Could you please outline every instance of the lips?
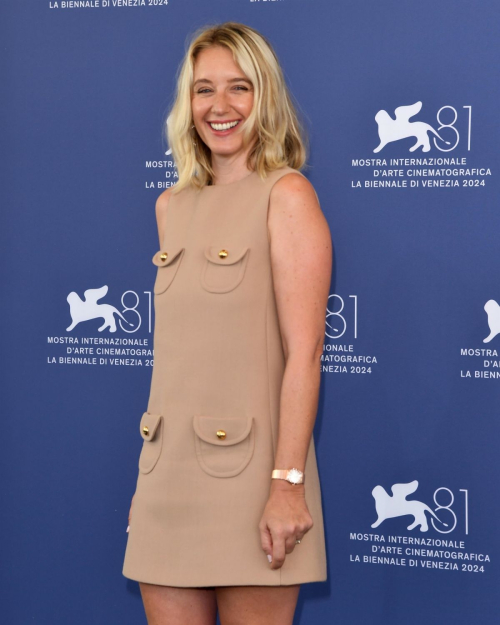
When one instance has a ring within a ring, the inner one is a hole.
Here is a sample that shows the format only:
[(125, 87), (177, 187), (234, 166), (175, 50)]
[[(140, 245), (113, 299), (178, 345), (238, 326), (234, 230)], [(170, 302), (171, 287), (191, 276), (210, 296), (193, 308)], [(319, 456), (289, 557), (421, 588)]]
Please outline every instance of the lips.
[[(224, 136), (231, 133), (234, 129), (238, 127), (242, 119), (238, 119), (234, 120), (214, 121), (211, 122), (207, 121), (208, 128), (210, 128), (211, 132), (217, 136)], [(217, 129), (213, 128), (211, 124), (214, 123), (218, 125), (233, 124), (231, 123), (237, 122), (235, 125), (225, 129)]]

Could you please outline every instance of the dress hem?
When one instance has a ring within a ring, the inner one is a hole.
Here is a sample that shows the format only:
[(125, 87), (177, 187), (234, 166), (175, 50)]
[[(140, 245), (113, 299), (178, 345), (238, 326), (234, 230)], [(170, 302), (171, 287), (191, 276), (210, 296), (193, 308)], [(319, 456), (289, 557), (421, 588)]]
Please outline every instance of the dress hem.
[(212, 583), (208, 584), (196, 583), (185, 584), (173, 583), (167, 583), (156, 581), (149, 581), (139, 576), (132, 577), (122, 572), (122, 575), (127, 579), (138, 582), (143, 583), (180, 588), (207, 588), (226, 587), (255, 586), (274, 587), (298, 585), (309, 583), (320, 583), (328, 581), (328, 576), (323, 576), (317, 579), (294, 580), (287, 583), (257, 583), (249, 581), (236, 582), (234, 580), (228, 580), (228, 583)]

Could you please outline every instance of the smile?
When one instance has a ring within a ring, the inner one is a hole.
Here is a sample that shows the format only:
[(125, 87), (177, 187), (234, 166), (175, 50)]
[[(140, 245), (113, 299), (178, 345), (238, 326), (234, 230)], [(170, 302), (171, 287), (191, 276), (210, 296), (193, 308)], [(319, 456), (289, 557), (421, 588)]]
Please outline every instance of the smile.
[(235, 127), (239, 124), (241, 120), (238, 120), (234, 121), (221, 123), (213, 122), (207, 122), (213, 130), (220, 131), (226, 131), (231, 129)]

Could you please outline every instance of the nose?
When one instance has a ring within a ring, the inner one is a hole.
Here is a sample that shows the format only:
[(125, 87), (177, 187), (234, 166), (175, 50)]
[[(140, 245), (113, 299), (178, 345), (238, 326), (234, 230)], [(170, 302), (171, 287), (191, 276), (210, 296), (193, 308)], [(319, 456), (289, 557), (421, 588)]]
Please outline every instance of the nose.
[(226, 94), (224, 90), (220, 91), (221, 92), (216, 92), (214, 98), (212, 102), (212, 112), (217, 115), (221, 115), (226, 113), (229, 109), (228, 99)]

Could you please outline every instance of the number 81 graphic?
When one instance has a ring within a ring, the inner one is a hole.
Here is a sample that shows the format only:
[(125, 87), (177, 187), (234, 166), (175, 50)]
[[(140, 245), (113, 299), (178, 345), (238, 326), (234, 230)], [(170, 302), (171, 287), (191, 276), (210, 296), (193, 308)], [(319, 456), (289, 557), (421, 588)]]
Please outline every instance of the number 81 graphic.
[[(433, 498), (437, 507), (433, 510), (437, 513), (442, 510), (446, 510), (452, 516), (453, 522), (451, 526), (448, 524), (449, 529), (443, 530), (436, 526), (432, 517), (431, 518), (431, 523), (434, 529), (440, 533), (449, 533), (453, 531), (457, 524), (457, 517), (455, 513), (451, 508), (454, 502), (454, 496), (452, 491), (448, 488), (444, 487), (439, 487), (434, 493)], [(465, 534), (468, 534), (468, 489), (460, 489), (460, 492), (464, 492), (465, 516)], [(441, 491), (446, 491), (449, 495), (449, 502), (445, 505), (440, 504), (438, 500), (438, 493)], [(437, 515), (441, 518), (442, 513)]]
[[(330, 311), (327, 305), (326, 316), (326, 328), (325, 333), (329, 338), (336, 339), (340, 338), (345, 332), (347, 328), (347, 321), (345, 316), (341, 314), (344, 308), (344, 300), (339, 294), (331, 294), (328, 299), (337, 297), (340, 302), (340, 307), (338, 311)], [(357, 295), (349, 295), (349, 297), (354, 299), (353, 325), (354, 333), (354, 338), (357, 338)]]

